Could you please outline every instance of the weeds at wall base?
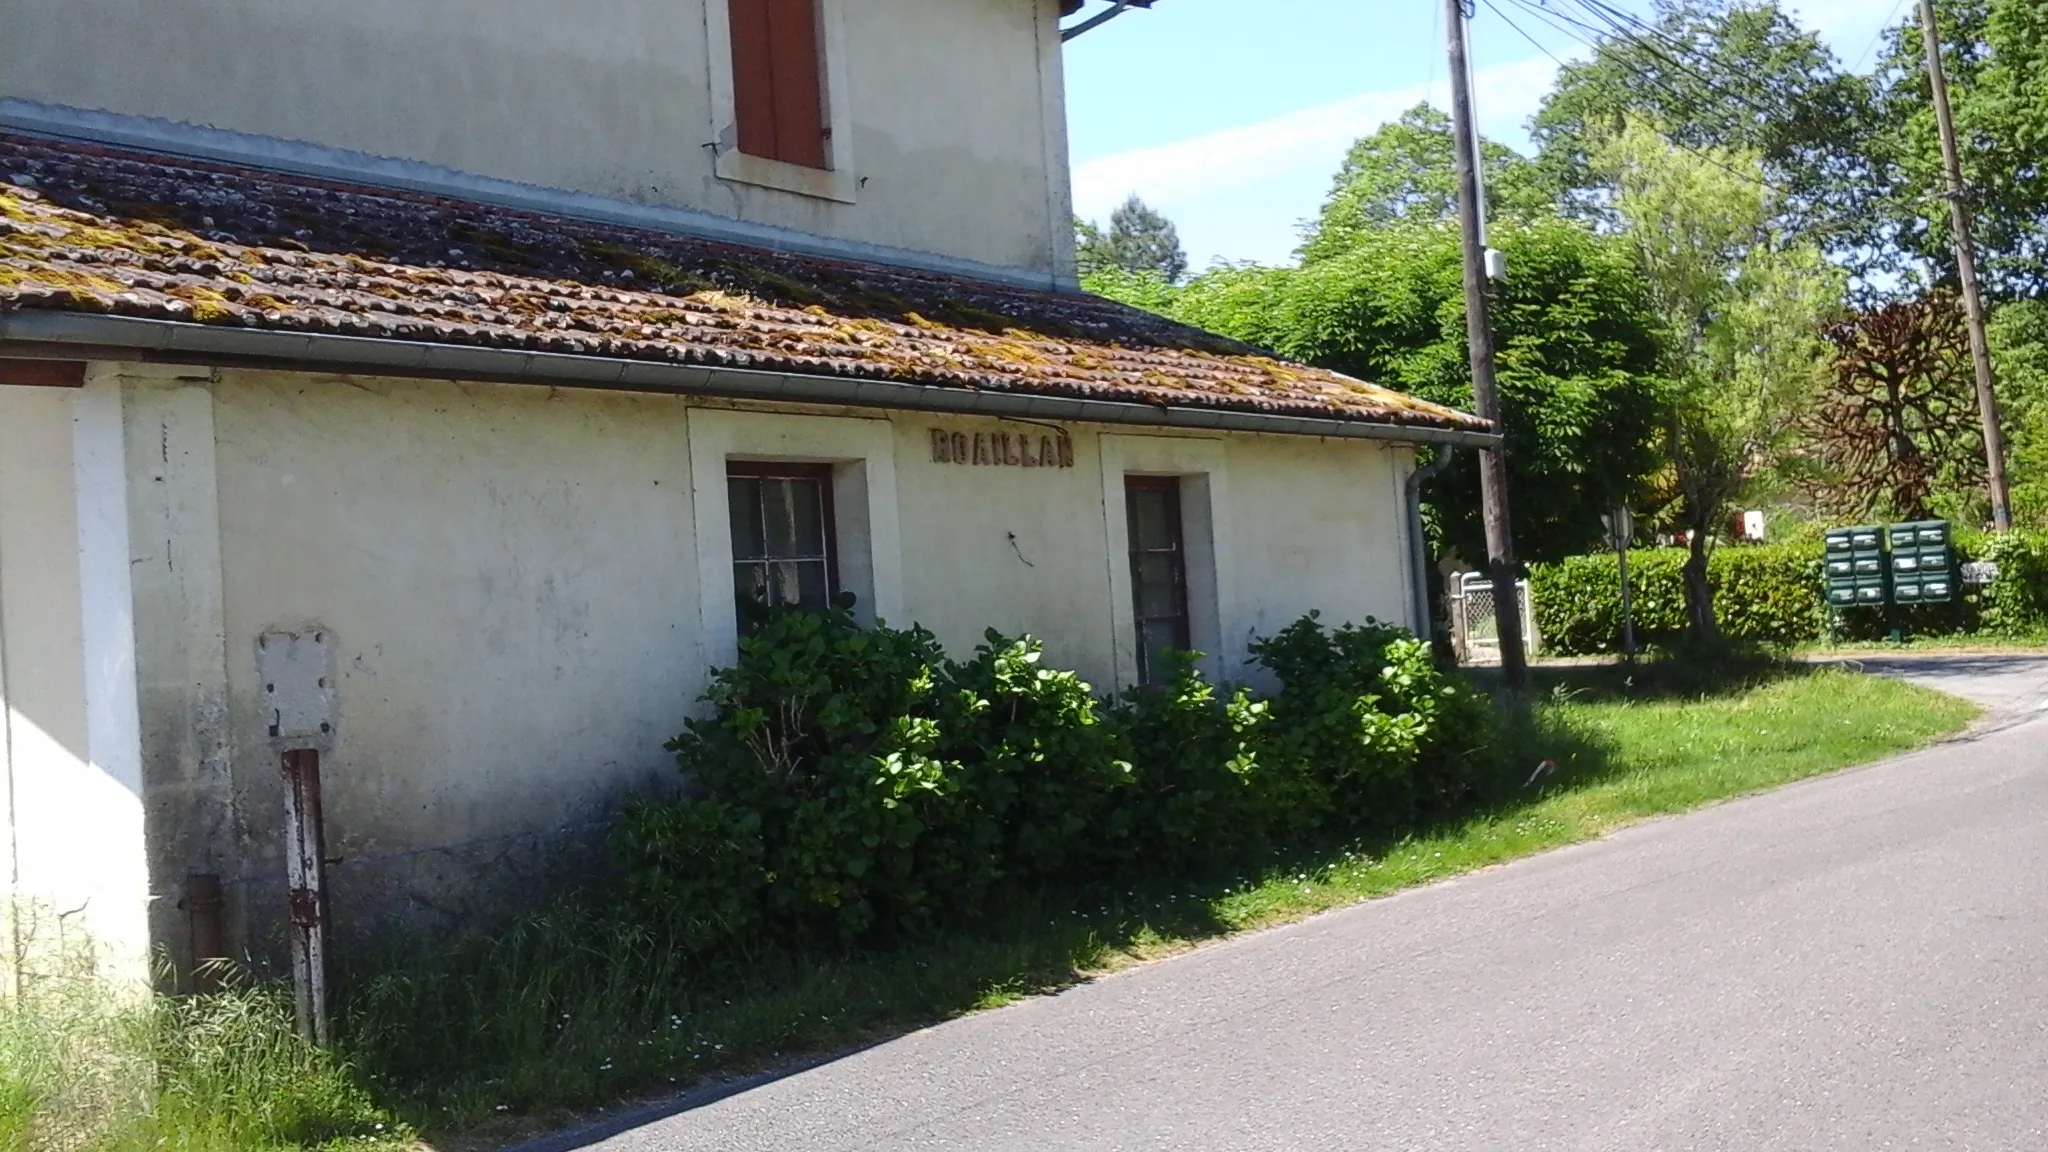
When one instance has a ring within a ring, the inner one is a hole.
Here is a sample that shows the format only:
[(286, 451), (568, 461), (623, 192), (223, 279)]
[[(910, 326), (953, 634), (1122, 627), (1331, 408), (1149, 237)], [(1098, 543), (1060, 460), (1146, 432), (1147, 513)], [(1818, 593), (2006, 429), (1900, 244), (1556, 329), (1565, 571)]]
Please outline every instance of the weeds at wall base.
[(411, 1142), (411, 1132), (374, 1101), (345, 1063), (298, 1040), (288, 994), (275, 986), (242, 985), (205, 997), (169, 997), (117, 982), (104, 971), (88, 941), (73, 940), (19, 955), (0, 1005), (0, 1148), (8, 1152), (123, 1152), (148, 1150), (250, 1152), (318, 1146), (365, 1149)]

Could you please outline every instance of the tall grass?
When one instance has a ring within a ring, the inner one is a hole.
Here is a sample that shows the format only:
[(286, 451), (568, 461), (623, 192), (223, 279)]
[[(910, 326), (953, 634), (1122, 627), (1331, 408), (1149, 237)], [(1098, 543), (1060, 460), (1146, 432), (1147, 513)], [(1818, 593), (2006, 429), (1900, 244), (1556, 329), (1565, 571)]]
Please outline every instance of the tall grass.
[(317, 1146), (369, 1146), (408, 1139), (409, 1134), (359, 1086), (347, 1064), (297, 1038), (289, 995), (275, 986), (244, 984), (207, 996), (170, 997), (108, 979), (89, 949), (74, 946), (18, 964), (0, 1001), (0, 1152), (261, 1152)]

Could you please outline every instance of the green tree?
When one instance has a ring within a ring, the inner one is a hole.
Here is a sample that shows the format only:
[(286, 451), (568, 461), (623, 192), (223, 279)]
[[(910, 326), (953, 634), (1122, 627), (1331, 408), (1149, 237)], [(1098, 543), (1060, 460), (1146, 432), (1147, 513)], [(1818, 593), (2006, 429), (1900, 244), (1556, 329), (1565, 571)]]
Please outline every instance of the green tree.
[(1596, 167), (1608, 179), (1615, 211), (1637, 256), (1661, 335), (1662, 366), (1670, 391), (1663, 432), (1672, 492), (1691, 546), (1685, 574), (1690, 632), (1707, 641), (1719, 636), (1708, 578), (1708, 553), (1726, 508), (1781, 456), (1794, 436), (1797, 420), (1820, 386), (1826, 361), (1821, 325), (1841, 308), (1842, 276), (1811, 242), (1790, 240), (1777, 228), (1776, 193), (1763, 183), (1759, 156), (1730, 149), (1682, 150), (1644, 121), (1633, 121), (1594, 154)]
[(1837, 251), (1865, 246), (1873, 233), (1875, 186), (1869, 170), (1870, 86), (1866, 79), (1844, 72), (1818, 35), (1803, 28), (1773, 0), (1657, 0), (1652, 17), (1641, 26), (1604, 27), (1590, 60), (1566, 65), (1530, 126), (1539, 148), (1538, 162), (1581, 211), (1612, 221), (1606, 183), (1595, 154), (1633, 117), (1660, 124), (1675, 144), (1697, 150), (1732, 149), (1757, 155), (1765, 176), (1784, 191), (1774, 208), (1787, 235), (1814, 239)]
[[(1984, 282), (1993, 295), (2008, 298), (2048, 295), (2048, 134), (2048, 7), (2037, 0), (1944, 0), (1937, 9), (1944, 61)], [(1945, 175), (1927, 75), (1924, 42), (1917, 17), (1911, 14), (1888, 34), (1888, 49), (1875, 75), (1877, 128), (1870, 145), (1885, 201), (1880, 242), (1895, 253), (1894, 272), (1914, 278), (1929, 267), (1937, 284), (1955, 284), (1952, 236), (1945, 200)]]
[(1087, 221), (1076, 219), (1077, 264), (1083, 277), (1111, 268), (1134, 274), (1153, 273), (1168, 284), (1178, 283), (1187, 273), (1188, 261), (1173, 223), (1133, 194), (1112, 212), (1107, 230)]
[[(1501, 222), (1492, 239), (1508, 256), (1509, 280), (1497, 288), (1494, 307), (1518, 550), (1532, 561), (1559, 558), (1591, 546), (1600, 535), (1599, 513), (1640, 492), (1659, 462), (1653, 434), (1661, 425), (1655, 329), (1644, 285), (1629, 248), (1582, 225), (1552, 216)], [(1453, 225), (1420, 219), (1362, 232), (1353, 247), (1296, 268), (1218, 266), (1173, 294), (1162, 310), (1177, 319), (1420, 397), (1470, 410), (1471, 402), (1458, 233)], [(1434, 480), (1426, 496), (1443, 543), (1469, 558), (1484, 554), (1476, 467), (1470, 456)]]
[[(1457, 211), (1452, 124), (1447, 115), (1423, 102), (1352, 145), (1336, 176), (1318, 220), (1310, 228), (1298, 253), (1304, 261), (1315, 261), (1353, 249), (1367, 233), (1396, 223), (1451, 220)], [(1527, 220), (1551, 213), (1553, 197), (1536, 166), (1523, 156), (1502, 145), (1485, 140), (1483, 149), (1489, 217)]]
[(2048, 527), (2048, 300), (2034, 299), (2005, 303), (1994, 312), (1989, 327), (1990, 344), (1998, 369), (1998, 391), (2004, 428), (2009, 441), (2008, 452), (2015, 519), (2039, 527)]

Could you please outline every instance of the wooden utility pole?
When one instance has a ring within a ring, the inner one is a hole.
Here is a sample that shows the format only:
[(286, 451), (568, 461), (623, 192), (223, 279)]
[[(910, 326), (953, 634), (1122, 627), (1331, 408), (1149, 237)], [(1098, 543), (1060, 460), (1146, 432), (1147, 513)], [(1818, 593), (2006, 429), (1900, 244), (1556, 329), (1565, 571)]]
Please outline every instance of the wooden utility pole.
[[(1486, 256), (1481, 223), (1485, 207), (1480, 196), (1480, 165), (1467, 59), (1464, 0), (1446, 0), (1448, 42), (1469, 349), (1476, 414), (1503, 431), (1487, 290)], [(1519, 691), (1526, 678), (1522, 625), (1509, 516), (1509, 492), (1504, 445), (1480, 452), (1481, 492), (1487, 547), (1503, 673), (1510, 688)]]
[(2009, 491), (2006, 476), (2004, 444), (1995, 391), (1995, 378), (1986, 335), (1986, 320), (1975, 263), (1971, 220), (1950, 107), (1933, 0), (1920, 0), (1919, 5), (1933, 103), (1942, 147), (1961, 289), (1967, 315), (1977, 396), (1984, 441), (1994, 529), (2002, 533), (2011, 527)]

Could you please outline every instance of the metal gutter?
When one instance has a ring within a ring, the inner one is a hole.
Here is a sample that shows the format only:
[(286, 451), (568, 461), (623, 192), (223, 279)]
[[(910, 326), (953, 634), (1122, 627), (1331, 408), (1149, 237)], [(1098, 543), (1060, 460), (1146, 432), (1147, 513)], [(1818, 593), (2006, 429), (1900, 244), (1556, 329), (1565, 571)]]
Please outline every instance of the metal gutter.
[(809, 403), (1044, 420), (1268, 433), (1493, 448), (1498, 435), (1457, 429), (1239, 411), (1203, 406), (1172, 406), (772, 371), (224, 326), (85, 313), (16, 311), (0, 313), (0, 355), (85, 359), (122, 359), (209, 366), (282, 369), (463, 380)]
[(1133, 6), (1134, 0), (1113, 0), (1112, 6), (1107, 10), (1087, 19), (1076, 25), (1062, 30), (1061, 37), (1062, 42), (1070, 41), (1121, 15)]

